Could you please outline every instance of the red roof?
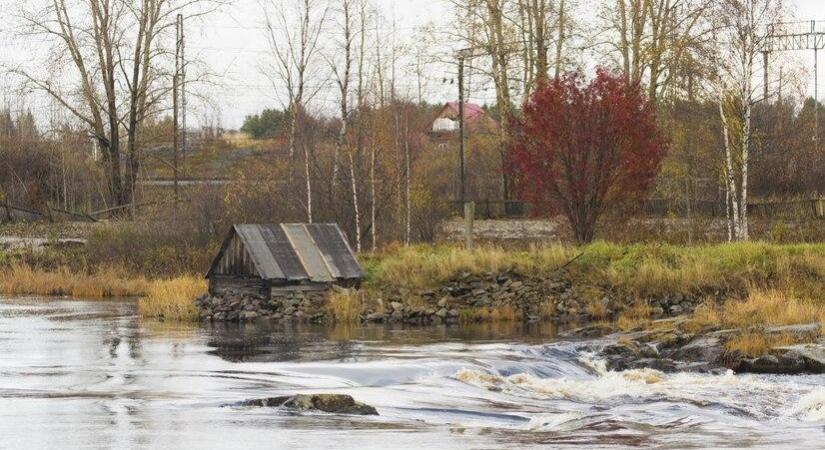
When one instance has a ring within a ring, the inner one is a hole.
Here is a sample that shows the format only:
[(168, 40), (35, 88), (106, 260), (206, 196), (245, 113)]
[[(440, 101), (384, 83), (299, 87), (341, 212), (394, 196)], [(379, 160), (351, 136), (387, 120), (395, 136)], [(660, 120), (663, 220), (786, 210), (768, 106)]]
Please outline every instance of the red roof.
[[(473, 103), (465, 102), (465, 120), (471, 121), (485, 113), (482, 107), (478, 105)], [(457, 114), (459, 113), (459, 102), (448, 102), (445, 106)]]

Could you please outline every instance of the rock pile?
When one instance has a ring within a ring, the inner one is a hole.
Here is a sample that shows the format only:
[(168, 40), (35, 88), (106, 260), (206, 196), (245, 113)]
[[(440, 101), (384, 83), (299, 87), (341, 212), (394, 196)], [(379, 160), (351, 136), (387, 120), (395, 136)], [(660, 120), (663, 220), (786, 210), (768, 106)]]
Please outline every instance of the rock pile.
[(264, 319), (279, 321), (314, 322), (323, 322), (326, 317), (326, 307), (328, 295), (327, 291), (285, 291), (273, 293), (269, 299), (250, 295), (231, 292), (214, 296), (207, 294), (196, 300), (196, 305), (199, 310), (201, 320), (205, 321), (242, 322)]
[[(632, 369), (650, 368), (666, 372), (688, 371), (707, 372), (730, 370), (740, 373), (767, 373), (776, 374), (825, 373), (825, 339), (816, 343), (772, 348), (767, 354), (754, 358), (727, 349), (726, 344), (730, 339), (738, 335), (757, 332), (766, 335), (785, 335), (797, 340), (809, 339), (820, 335), (820, 323), (801, 325), (747, 329), (711, 330), (700, 333), (685, 332), (679, 329), (679, 320), (670, 320), (658, 323), (658, 329), (618, 334), (615, 341), (597, 351), (606, 361), (607, 369), (618, 371)], [(580, 334), (586, 334), (590, 331), (583, 327)], [(579, 335), (579, 329), (571, 333)], [(673, 327), (666, 327), (668, 321)]]
[(359, 415), (378, 415), (377, 411), (374, 407), (355, 401), (350, 395), (336, 394), (298, 394), (296, 395), (248, 400), (229, 406), (258, 407), (280, 407), (289, 410), (300, 412), (322, 412), (336, 414)]
[[(444, 324), (502, 319), (530, 322), (545, 320), (560, 322), (583, 322), (589, 320), (612, 320), (635, 301), (616, 295), (610, 287), (589, 286), (583, 291), (572, 284), (563, 271), (546, 278), (527, 277), (512, 271), (479, 274), (463, 273), (432, 289), (415, 290), (390, 286), (383, 287), (358, 312), (359, 321), (371, 323)], [(329, 293), (325, 291), (275, 291), (269, 299), (234, 293), (202, 297), (196, 301), (203, 321), (220, 321), (241, 322), (261, 319), (298, 322), (323, 322), (331, 320), (327, 308)], [(681, 293), (648, 300), (655, 318), (666, 317), (690, 312), (697, 306), (699, 297), (691, 298)]]
[(549, 316), (558, 321), (582, 320), (586, 318), (583, 306), (577, 298), (571, 284), (561, 276), (551, 279), (529, 279), (515, 272), (490, 273), (480, 274), (465, 273), (448, 281), (438, 288), (414, 291), (408, 289), (388, 287), (384, 289), (377, 303), (384, 306), (368, 310), (362, 316), (363, 320), (369, 322), (444, 323), (456, 322), (463, 315), (464, 320), (483, 320), (486, 316), (506, 313), (526, 321), (537, 321)]

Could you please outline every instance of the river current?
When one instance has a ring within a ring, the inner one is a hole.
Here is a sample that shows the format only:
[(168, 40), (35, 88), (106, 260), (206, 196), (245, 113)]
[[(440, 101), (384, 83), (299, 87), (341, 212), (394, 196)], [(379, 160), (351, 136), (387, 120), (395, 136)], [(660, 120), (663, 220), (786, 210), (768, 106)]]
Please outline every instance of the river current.
[[(95, 302), (30, 298), (0, 299), (0, 448), (175, 449), (179, 448), (492, 449), (529, 448), (720, 448), (825, 449), (825, 376), (767, 376), (723, 374), (662, 373), (652, 370), (606, 371), (602, 362), (581, 348), (599, 346), (599, 341), (568, 341), (558, 338), (553, 327), (490, 326), (412, 329), (380, 327), (299, 328), (287, 329), (247, 326), (179, 326), (140, 320), (133, 301)], [(379, 417), (364, 417), (293, 413), (275, 408), (247, 408), (233, 405), (247, 399), (313, 392), (347, 394), (378, 409)]]

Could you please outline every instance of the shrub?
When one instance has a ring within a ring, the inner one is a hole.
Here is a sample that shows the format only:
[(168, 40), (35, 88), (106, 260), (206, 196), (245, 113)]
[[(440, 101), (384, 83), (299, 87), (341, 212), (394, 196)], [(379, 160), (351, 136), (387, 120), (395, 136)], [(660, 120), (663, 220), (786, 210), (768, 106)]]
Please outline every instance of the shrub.
[(207, 286), (204, 279), (192, 277), (180, 277), (169, 280), (154, 281), (149, 287), (147, 295), (139, 300), (138, 307), (141, 316), (167, 321), (173, 321), (194, 322), (198, 320), (198, 311), (194, 303), (195, 299), (206, 292)]

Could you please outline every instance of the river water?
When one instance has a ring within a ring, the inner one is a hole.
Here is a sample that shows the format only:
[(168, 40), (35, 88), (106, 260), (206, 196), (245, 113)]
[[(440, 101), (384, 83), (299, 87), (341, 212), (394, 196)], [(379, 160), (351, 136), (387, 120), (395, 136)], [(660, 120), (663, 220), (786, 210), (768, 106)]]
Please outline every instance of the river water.
[[(185, 327), (148, 322), (137, 317), (134, 302), (92, 302), (27, 298), (0, 300), (0, 448), (222, 448), (449, 449), (554, 448), (572, 446), (584, 448), (825, 448), (825, 376), (782, 376), (663, 374), (649, 369), (610, 373), (589, 353), (576, 351), (585, 343), (558, 340), (552, 327), (526, 328), (493, 327), (408, 329), (372, 328), (306, 328), (286, 330), (249, 327)], [(346, 393), (379, 409), (379, 417), (356, 417), (315, 414), (298, 415), (272, 408), (243, 408), (231, 404), (247, 399), (311, 392)]]

